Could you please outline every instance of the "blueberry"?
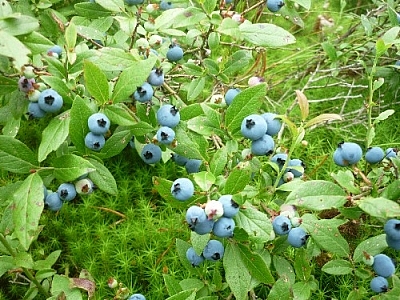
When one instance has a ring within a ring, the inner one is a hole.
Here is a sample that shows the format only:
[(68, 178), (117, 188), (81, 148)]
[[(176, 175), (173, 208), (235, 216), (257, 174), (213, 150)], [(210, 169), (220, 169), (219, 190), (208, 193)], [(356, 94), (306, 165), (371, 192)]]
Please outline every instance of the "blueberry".
[(272, 224), (274, 232), (278, 235), (285, 235), (289, 233), (292, 227), (290, 219), (285, 216), (281, 215), (277, 216), (273, 219)]
[(41, 109), (38, 103), (34, 102), (30, 102), (28, 105), (28, 112), (27, 112), (29, 119), (40, 118), (44, 117), (46, 113), (46, 112)]
[(150, 164), (156, 163), (160, 161), (162, 156), (162, 152), (161, 148), (157, 145), (150, 143), (151, 144), (146, 144), (143, 148), (140, 155), (142, 159), (145, 163)]
[(162, 144), (170, 144), (174, 141), (175, 137), (175, 133), (173, 129), (169, 127), (165, 126), (163, 126), (159, 128), (156, 134), (158, 142)]
[(261, 156), (264, 155), (268, 155), (272, 154), (274, 149), (275, 145), (273, 138), (269, 135), (268, 134), (264, 134), (261, 138), (252, 141), (251, 146), (251, 150), (252, 154)]
[(55, 58), (60, 58), (62, 54), (62, 48), (58, 45), (54, 45), (54, 46), (49, 49), (48, 49), (47, 54), (48, 56), (57, 57)]
[(348, 165), (347, 161), (344, 160), (342, 156), (342, 152), (340, 148), (336, 148), (333, 154), (333, 158), (334, 162), (336, 165), (344, 167)]
[[(305, 166), (305, 165), (302, 160), (298, 159), (291, 159), (288, 164), (288, 171), (289, 171), (297, 178), (302, 176), (304, 172)], [(294, 169), (289, 167), (298, 167), (298, 169)]]
[(181, 166), (185, 166), (185, 165), (189, 159), (185, 157), (175, 153), (172, 154), (172, 159), (177, 165)]
[(97, 135), (91, 132), (89, 132), (85, 137), (85, 146), (90, 149), (94, 151), (99, 151), (104, 147), (105, 143), (105, 139), (103, 135)]
[(296, 248), (299, 248), (305, 245), (309, 236), (302, 227), (295, 227), (290, 230), (288, 234), (288, 241), (290, 245)]
[(166, 11), (164, 10), (172, 9), (173, 7), (173, 6), (172, 2), (168, 1), (162, 0), (159, 5), (160, 9)]
[(141, 294), (136, 293), (136, 294), (131, 295), (127, 300), (146, 300), (145, 296)]
[(161, 86), (164, 82), (164, 74), (162, 68), (154, 68), (150, 73), (147, 80), (152, 86)]
[(136, 5), (141, 4), (145, 1), (143, 0), (124, 0), (127, 5)]
[(278, 12), (285, 4), (283, 0), (267, 0), (267, 8), (272, 12)]
[(215, 222), (212, 230), (215, 236), (222, 238), (229, 237), (233, 237), (233, 233), (235, 226), (235, 222), (232, 218), (222, 217)]
[(388, 158), (392, 157), (396, 157), (397, 155), (398, 150), (395, 148), (388, 148), (387, 150), (386, 148), (385, 154), (386, 152), (386, 156), (384, 157)]
[(387, 234), (386, 235), (386, 241), (389, 247), (395, 250), (400, 250), (400, 241), (398, 238), (397, 240), (395, 239), (391, 236)]
[(282, 169), (287, 159), (288, 155), (285, 153), (278, 153), (271, 157), (271, 161), (279, 166), (279, 169)]
[(92, 193), (94, 189), (94, 183), (88, 178), (82, 178), (75, 182), (75, 189), (77, 193), (83, 195), (87, 195)]
[(223, 195), (217, 200), (222, 203), (223, 207), (223, 216), (225, 217), (232, 218), (238, 213), (240, 208), (238, 204), (232, 199), (232, 195)]
[(180, 114), (178, 109), (174, 106), (170, 104), (165, 104), (158, 109), (157, 114), (157, 119), (158, 123), (162, 126), (166, 126), (172, 128), (174, 128), (180, 121)]
[(176, 199), (180, 201), (185, 201), (189, 199), (193, 196), (194, 192), (194, 186), (191, 180), (187, 178), (179, 178), (174, 181), (171, 187), (171, 193), (175, 199)]
[(184, 54), (182, 49), (179, 45), (175, 44), (171, 44), (166, 54), (167, 59), (172, 62), (176, 62), (183, 58), (183, 54)]
[(277, 134), (280, 130), (282, 126), (282, 124), (280, 120), (274, 117), (278, 116), (277, 115), (273, 113), (263, 113), (261, 116), (264, 118), (267, 123), (267, 129), (266, 133), (271, 136), (273, 136)]
[(70, 183), (63, 183), (58, 187), (57, 192), (59, 196), (62, 201), (69, 201), (73, 200), (76, 196), (76, 194), (75, 185)]
[(374, 256), (374, 262), (372, 267), (377, 275), (380, 276), (387, 278), (394, 274), (395, 270), (395, 266), (391, 258), (384, 254), (378, 254)]
[(197, 255), (193, 247), (190, 247), (186, 252), (186, 257), (193, 267), (197, 267), (198, 266), (204, 262), (204, 257), (201, 255)]
[(231, 104), (234, 99), (241, 91), (239, 88), (231, 88), (230, 90), (229, 88), (225, 94), (225, 101), (228, 106)]
[(189, 225), (189, 228), (193, 231), (200, 235), (202, 235), (210, 233), (212, 231), (215, 221), (212, 219), (206, 219), (205, 221), (201, 222), (197, 222), (196, 225)]
[(224, 3), (226, 4), (230, 4), (234, 1), (232, 0), (224, 0)]
[(188, 159), (188, 160), (185, 165), (185, 168), (186, 170), (189, 174), (194, 173), (198, 173), (200, 169), (202, 162), (202, 160), (196, 159)]
[(34, 90), (35, 79), (34, 78), (28, 79), (24, 76), (23, 76), (19, 78), (18, 83), (18, 87), (21, 92), (27, 93), (32, 90)]
[(148, 102), (152, 99), (154, 92), (153, 88), (152, 87), (149, 83), (145, 82), (142, 86), (138, 87), (137, 88), (133, 95), (133, 98), (138, 101), (142, 103), (144, 103)]
[(391, 219), (387, 221), (384, 226), (384, 230), (387, 235), (390, 236), (391, 239), (396, 240), (400, 240), (400, 220), (395, 219)]
[(47, 205), (48, 209), (52, 211), (59, 211), (62, 207), (63, 203), (59, 196), (57, 192), (51, 192), (53, 193), (49, 193), (45, 199), (45, 205)]
[(206, 260), (215, 261), (217, 261), (223, 258), (224, 252), (224, 247), (222, 243), (220, 241), (216, 240), (209, 240), (205, 247), (203, 251), (203, 255)]
[(241, 132), (243, 136), (252, 140), (256, 140), (262, 138), (265, 134), (267, 130), (267, 124), (264, 118), (259, 115), (255, 114), (253, 114), (244, 118), (241, 124)]
[(194, 206), (189, 207), (187, 211), (186, 212), (186, 221), (189, 225), (190, 227), (192, 226), (196, 226), (196, 224), (203, 222), (204, 222), (207, 220), (207, 216), (205, 213), (204, 209), (196, 205), (192, 205)]
[(340, 149), (343, 160), (347, 162), (348, 164), (352, 165), (357, 163), (361, 158), (363, 153), (361, 148), (358, 144), (351, 142), (343, 142), (338, 145), (338, 149)]
[(100, 135), (107, 133), (109, 129), (110, 125), (110, 121), (108, 117), (105, 114), (101, 113), (96, 113), (91, 115), (88, 119), (88, 125), (89, 129), (93, 134)]
[(42, 110), (46, 112), (56, 112), (60, 110), (63, 104), (63, 99), (55, 90), (51, 89), (47, 89), (43, 91), (42, 91), (39, 97), (38, 102), (39, 105)]
[(388, 283), (387, 279), (381, 276), (376, 276), (378, 277), (375, 277), (371, 280), (370, 285), (371, 290), (377, 293), (386, 292), (388, 289)]
[(385, 156), (385, 154), (381, 147), (371, 147), (367, 149), (365, 156), (366, 161), (371, 164), (374, 164), (380, 162)]

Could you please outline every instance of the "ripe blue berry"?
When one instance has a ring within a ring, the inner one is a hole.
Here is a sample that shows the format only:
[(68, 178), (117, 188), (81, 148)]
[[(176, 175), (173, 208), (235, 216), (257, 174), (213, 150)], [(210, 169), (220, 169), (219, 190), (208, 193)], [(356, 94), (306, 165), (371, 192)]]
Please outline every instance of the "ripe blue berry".
[(351, 165), (355, 164), (361, 159), (362, 155), (362, 151), (361, 147), (357, 144), (352, 142), (343, 142), (338, 145), (338, 149), (340, 149), (343, 160), (347, 162), (347, 163)]
[(127, 5), (136, 5), (141, 4), (145, 1), (143, 0), (124, 0)]
[(108, 117), (105, 114), (101, 113), (96, 113), (91, 115), (88, 119), (88, 126), (90, 131), (94, 134), (101, 135), (106, 133), (109, 129), (110, 125), (110, 121)]
[(92, 193), (95, 187), (93, 182), (88, 178), (82, 178), (75, 182), (75, 189), (77, 193), (83, 195), (87, 195)]
[(202, 163), (202, 160), (196, 159), (188, 159), (188, 160), (185, 165), (185, 168), (186, 170), (189, 174), (194, 173), (198, 173), (200, 171), (200, 167)]
[(59, 211), (62, 207), (63, 203), (59, 196), (57, 192), (51, 192), (53, 193), (49, 193), (45, 199), (45, 205), (47, 205), (48, 209), (52, 211)]
[(128, 300), (146, 300), (145, 296), (141, 294), (137, 294), (139, 293), (135, 294), (134, 294), (129, 297)]
[(205, 247), (203, 251), (203, 255), (206, 260), (215, 261), (217, 261), (223, 258), (224, 252), (224, 247), (222, 243), (220, 241), (216, 240), (209, 240)]
[(336, 165), (344, 167), (348, 165), (347, 161), (344, 160), (342, 156), (342, 152), (340, 148), (336, 148), (333, 154), (333, 158), (334, 162)]
[[(297, 178), (302, 176), (304, 172), (305, 166), (305, 165), (302, 160), (298, 159), (291, 159), (288, 164), (288, 171), (289, 171)], [(296, 169), (289, 167), (297, 167)]]
[(255, 114), (253, 114), (244, 118), (241, 124), (241, 132), (243, 136), (252, 140), (256, 140), (262, 138), (265, 134), (267, 130), (267, 124), (264, 118), (259, 115)]
[(287, 159), (287, 154), (285, 153), (278, 153), (271, 157), (271, 161), (279, 166), (279, 169), (282, 169)]
[(386, 234), (386, 241), (389, 247), (395, 250), (400, 250), (400, 240), (393, 239), (390, 235)]
[(76, 196), (76, 194), (75, 185), (70, 183), (63, 183), (58, 187), (57, 192), (59, 196), (62, 201), (69, 201), (73, 200)]
[(142, 103), (144, 103), (148, 102), (152, 99), (154, 92), (153, 88), (152, 87), (149, 83), (145, 82), (142, 86), (138, 87), (137, 88), (133, 95), (133, 98), (138, 101)]
[(63, 100), (62, 98), (55, 90), (51, 89), (47, 89), (43, 91), (42, 91), (39, 97), (38, 102), (39, 105), (42, 110), (46, 112), (52, 112), (50, 113), (56, 112), (60, 110), (63, 104)]
[(175, 137), (175, 133), (173, 129), (169, 127), (165, 126), (163, 126), (159, 128), (156, 134), (158, 142), (162, 144), (170, 144), (174, 141)]
[(145, 163), (150, 164), (156, 163), (160, 161), (162, 156), (162, 152), (161, 148), (157, 145), (150, 143), (152, 144), (146, 144), (143, 148), (140, 155), (142, 159)]
[(181, 166), (185, 166), (185, 165), (189, 159), (185, 157), (175, 153), (172, 154), (172, 159), (177, 165)]
[(193, 267), (197, 267), (198, 266), (204, 262), (204, 258), (202, 255), (198, 255), (195, 251), (193, 247), (190, 247), (186, 252), (186, 257)]
[(367, 149), (365, 156), (366, 161), (371, 164), (374, 164), (380, 162), (385, 156), (385, 154), (381, 147), (371, 147)]
[(267, 0), (267, 8), (272, 12), (278, 12), (285, 4), (283, 0)]
[(226, 4), (230, 4), (234, 1), (232, 0), (224, 0), (224, 3)]
[(62, 48), (58, 45), (54, 45), (54, 46), (47, 50), (47, 55), (50, 56), (57, 58), (60, 58), (62, 54)]
[(179, 178), (174, 181), (171, 187), (171, 193), (174, 198), (180, 201), (185, 201), (189, 199), (193, 196), (194, 192), (194, 186), (191, 180), (187, 178)]
[(261, 116), (264, 118), (267, 123), (267, 131), (266, 133), (271, 136), (273, 136), (277, 134), (280, 130), (282, 126), (282, 124), (280, 120), (274, 117), (278, 116), (277, 115), (273, 113), (263, 113)]
[(186, 221), (189, 225), (190, 226), (194, 226), (199, 223), (204, 222), (207, 220), (207, 216), (205, 213), (204, 209), (196, 205), (194, 205), (190, 207), (189, 208), (186, 212)]
[(173, 7), (173, 6), (172, 2), (168, 1), (162, 0), (159, 5), (160, 9), (166, 11), (164, 10), (172, 9)]
[(193, 231), (200, 235), (202, 235), (210, 233), (212, 231), (215, 221), (212, 219), (206, 219), (205, 221), (199, 222), (199, 221), (194, 225), (189, 225), (189, 228)]
[(388, 148), (387, 150), (386, 148), (385, 154), (386, 152), (386, 156), (384, 157), (388, 158), (392, 157), (396, 157), (397, 155), (398, 150), (394, 148)]
[(175, 44), (171, 44), (166, 54), (167, 59), (172, 62), (176, 62), (183, 58), (183, 54), (184, 54), (182, 49), (179, 45)]
[(235, 221), (231, 218), (224, 217), (220, 217), (214, 224), (213, 228), (212, 230), (215, 236), (223, 238), (228, 237), (233, 237), (233, 233), (235, 226)]
[(251, 150), (252, 154), (261, 156), (264, 155), (268, 155), (272, 154), (274, 149), (275, 145), (273, 138), (269, 135), (268, 134), (264, 134), (260, 139), (254, 140), (252, 141), (251, 146)]
[(381, 276), (377, 276), (372, 279), (370, 283), (371, 290), (377, 293), (386, 292), (388, 289), (388, 282), (385, 278)]
[(395, 266), (391, 258), (384, 254), (378, 254), (374, 256), (374, 262), (372, 267), (377, 275), (380, 276), (387, 278), (394, 274), (395, 270)]
[(154, 68), (150, 73), (147, 80), (152, 86), (161, 86), (164, 82), (164, 74), (162, 70), (162, 68)]
[(46, 113), (46, 112), (42, 110), (37, 102), (30, 102), (28, 105), (28, 112), (27, 112), (29, 119), (40, 118), (44, 117)]
[(180, 121), (180, 114), (178, 109), (174, 106), (170, 104), (165, 104), (158, 109), (157, 114), (157, 119), (158, 123), (162, 126), (166, 126), (172, 128), (174, 128)]
[(288, 234), (292, 227), (290, 219), (283, 215), (278, 215), (280, 216), (277, 216), (273, 219), (272, 224), (274, 232), (278, 235), (284, 235)]
[(231, 104), (234, 99), (241, 91), (239, 88), (230, 88), (232, 89), (228, 89), (225, 95), (225, 101), (228, 106)]
[(104, 147), (105, 143), (105, 139), (103, 135), (97, 135), (91, 132), (89, 132), (85, 137), (85, 146), (90, 149), (94, 151), (99, 151)]
[(223, 195), (217, 200), (222, 203), (223, 209), (223, 216), (225, 217), (232, 218), (238, 213), (240, 208), (238, 203), (237, 203), (232, 199), (232, 195)]
[(305, 245), (309, 236), (302, 227), (295, 227), (290, 230), (288, 234), (288, 241), (290, 245), (296, 248), (299, 248)]
[(396, 240), (400, 240), (400, 220), (394, 219), (390, 219), (385, 223), (384, 228), (385, 233), (392, 239)]
[(19, 78), (18, 83), (18, 87), (21, 92), (27, 93), (30, 91), (34, 90), (35, 79), (34, 78), (28, 79), (24, 76), (23, 76)]

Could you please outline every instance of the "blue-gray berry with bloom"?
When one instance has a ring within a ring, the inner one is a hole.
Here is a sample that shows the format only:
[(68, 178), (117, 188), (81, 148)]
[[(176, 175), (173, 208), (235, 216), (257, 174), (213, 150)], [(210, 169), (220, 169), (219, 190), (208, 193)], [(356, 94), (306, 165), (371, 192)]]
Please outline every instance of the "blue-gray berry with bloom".
[(132, 295), (127, 299), (130, 300), (146, 300), (145, 296), (141, 294), (137, 293)]
[(374, 256), (374, 262), (372, 266), (375, 272), (378, 276), (381, 276), (387, 278), (394, 274), (395, 270), (395, 266), (391, 258), (388, 256), (384, 254), (378, 254)]
[(194, 186), (191, 180), (187, 178), (177, 178), (172, 184), (171, 189), (171, 193), (174, 198), (180, 201), (185, 201), (189, 199), (193, 196), (194, 192)]
[(195, 251), (193, 247), (190, 247), (186, 252), (186, 257), (193, 267), (197, 267), (203, 263), (205, 259), (204, 259), (203, 255), (198, 255)]
[(278, 12), (285, 4), (283, 0), (267, 0), (267, 8), (272, 12)]
[(361, 158), (363, 153), (361, 147), (357, 144), (353, 142), (340, 142), (338, 146), (338, 151), (340, 152), (343, 159), (347, 164), (351, 165), (355, 164), (360, 161)]
[(151, 143), (149, 144), (147, 144), (143, 147), (141, 152), (140, 155), (143, 161), (148, 164), (152, 164), (156, 163), (160, 161), (162, 156), (162, 152), (161, 148), (158, 145)]
[(212, 231), (215, 221), (212, 219), (207, 219), (201, 222), (199, 221), (194, 225), (189, 224), (189, 229), (195, 232), (200, 235), (202, 235), (210, 233)]
[(189, 225), (190, 226), (196, 226), (196, 224), (203, 222), (204, 222), (207, 220), (207, 216), (204, 210), (204, 209), (199, 206), (195, 205), (192, 206), (187, 209), (185, 219), (187, 220), (186, 221)]
[(225, 94), (225, 101), (228, 106), (232, 103), (234, 99), (241, 91), (239, 88), (229, 88)]
[(100, 135), (107, 133), (110, 127), (111, 122), (110, 121), (108, 117), (103, 113), (95, 113), (88, 117), (88, 126), (90, 131), (95, 134)]
[(253, 114), (244, 118), (241, 124), (241, 132), (244, 137), (252, 140), (256, 140), (262, 138), (265, 134), (267, 130), (267, 124), (264, 118), (257, 114)]
[(143, 4), (144, 0), (124, 0), (127, 5), (136, 5)]
[(148, 83), (149, 83), (153, 86), (161, 86), (164, 82), (164, 74), (162, 68), (154, 68), (150, 73), (147, 79)]
[(232, 199), (232, 195), (223, 195), (217, 200), (222, 203), (223, 209), (223, 216), (225, 217), (232, 218), (238, 214), (240, 208), (238, 203), (237, 203)]
[(173, 7), (173, 5), (171, 1), (168, 1), (162, 0), (159, 5), (160, 9), (165, 11), (166, 10), (172, 9)]
[(138, 101), (142, 103), (145, 103), (151, 101), (152, 97), (153, 97), (154, 93), (153, 87), (147, 82), (145, 82), (142, 86), (138, 87), (137, 88), (133, 95), (133, 98)]
[(157, 138), (157, 141), (162, 144), (170, 144), (174, 141), (175, 137), (175, 132), (172, 128), (165, 126), (163, 126), (158, 129), (156, 134)]
[(188, 160), (185, 165), (185, 168), (186, 170), (189, 174), (194, 173), (198, 173), (200, 171), (201, 163), (202, 165), (202, 160), (196, 159), (188, 159)]
[(280, 120), (276, 118), (277, 114), (268, 112), (267, 113), (263, 113), (261, 116), (266, 120), (267, 124), (267, 129), (266, 133), (271, 136), (277, 135), (282, 126), (282, 124)]
[(185, 166), (185, 165), (189, 160), (189, 159), (183, 156), (176, 153), (173, 153), (172, 155), (172, 159), (177, 165), (181, 166)]
[(176, 127), (179, 124), (180, 120), (180, 114), (178, 109), (173, 105), (169, 104), (165, 104), (158, 109), (157, 114), (156, 113), (158, 123), (162, 126), (166, 126), (172, 128)]
[(45, 199), (45, 204), (49, 210), (54, 211), (58, 211), (62, 208), (63, 204), (63, 203), (59, 196), (57, 192), (50, 192)]
[(386, 148), (385, 155), (386, 153), (385, 157), (388, 158), (393, 157), (397, 157), (397, 152), (399, 151), (395, 148), (388, 148), (387, 150)]
[(166, 54), (167, 59), (172, 62), (176, 62), (183, 58), (183, 55), (184, 53), (182, 49), (179, 45), (175, 44), (171, 44)]
[(42, 110), (37, 102), (30, 102), (28, 105), (28, 110), (27, 114), (29, 119), (42, 118), (46, 115), (46, 112)]
[(46, 90), (42, 91), (39, 97), (38, 102), (39, 106), (43, 111), (52, 113), (57, 112), (62, 108), (63, 104), (63, 99), (59, 93), (53, 89), (44, 89)]
[(205, 247), (203, 251), (203, 255), (206, 260), (213, 261), (217, 261), (223, 258), (224, 254), (224, 250), (225, 250), (223, 245), (220, 241), (216, 240), (209, 240)]
[(73, 200), (76, 196), (77, 193), (76, 192), (75, 185), (71, 183), (63, 183), (58, 187), (57, 192), (59, 196), (62, 201), (69, 201)]
[(258, 156), (269, 155), (273, 153), (275, 147), (275, 143), (273, 139), (270, 135), (266, 134), (264, 134), (261, 138), (252, 141), (251, 146), (251, 153), (254, 155)]
[(375, 277), (371, 280), (370, 285), (371, 290), (377, 293), (387, 292), (389, 284), (388, 283), (387, 279), (381, 276), (376, 276), (378, 277)]
[(305, 245), (309, 236), (303, 228), (299, 227), (295, 227), (290, 230), (288, 234), (288, 243), (292, 246), (296, 248), (299, 248)]
[(375, 146), (376, 147), (371, 147), (367, 149), (365, 156), (365, 160), (369, 163), (372, 164), (380, 163), (378, 162), (382, 161), (385, 156), (385, 153), (382, 148)]
[(400, 220), (394, 219), (390, 219), (385, 223), (384, 228), (384, 232), (393, 239), (396, 240), (400, 240)]
[(289, 233), (292, 227), (292, 226), (291, 222), (289, 218), (283, 215), (278, 215), (273, 219), (272, 224), (274, 232), (278, 235), (285, 235)]
[(212, 230), (215, 236), (222, 238), (231, 237), (233, 237), (233, 232), (235, 228), (235, 221), (231, 218), (225, 217), (221, 217), (216, 221), (215, 222)]
[(99, 151), (104, 147), (105, 143), (105, 137), (102, 135), (98, 135), (91, 132), (90, 133), (89, 131), (85, 137), (85, 146), (90, 149), (94, 151)]

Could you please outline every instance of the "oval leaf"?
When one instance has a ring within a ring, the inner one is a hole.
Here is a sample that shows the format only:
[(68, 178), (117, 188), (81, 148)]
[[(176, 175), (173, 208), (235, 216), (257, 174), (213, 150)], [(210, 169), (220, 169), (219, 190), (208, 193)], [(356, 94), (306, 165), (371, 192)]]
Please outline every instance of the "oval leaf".
[(98, 105), (102, 105), (108, 101), (109, 95), (109, 86), (106, 75), (104, 74), (102, 70), (93, 63), (89, 61), (84, 61), (84, 77), (86, 86), (89, 92), (97, 101)]
[(394, 201), (382, 197), (376, 198), (370, 197), (366, 197), (358, 202), (358, 206), (365, 212), (371, 216), (379, 218), (393, 218), (400, 217), (400, 205)]
[(37, 168), (39, 163), (36, 159), (36, 155), (22, 142), (10, 136), (0, 135), (0, 168), (11, 172), (18, 173), (29, 173), (33, 169)]
[(326, 273), (333, 275), (344, 275), (349, 274), (352, 272), (353, 268), (352, 264), (346, 260), (338, 259), (337, 260), (333, 260), (328, 262), (323, 266), (321, 270)]
[(294, 36), (290, 33), (284, 29), (276, 25), (267, 23), (262, 23), (252, 24), (244, 23), (239, 26), (240, 31), (245, 40), (257, 46), (270, 47), (279, 47), (294, 43), (296, 40)]

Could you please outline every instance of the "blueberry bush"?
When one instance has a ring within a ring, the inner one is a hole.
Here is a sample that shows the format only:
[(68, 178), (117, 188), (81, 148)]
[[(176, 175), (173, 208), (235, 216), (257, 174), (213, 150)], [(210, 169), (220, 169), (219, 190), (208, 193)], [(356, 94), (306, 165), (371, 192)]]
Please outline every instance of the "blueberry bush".
[(400, 287), (396, 262), (400, 248), (400, 180), (399, 176), (397, 92), (400, 80), (398, 59), (400, 6), (393, 1), (336, 1), (287, 0), (247, 1), (208, 0), (188, 1), (178, 0), (10, 1), (0, 0), (0, 130), (0, 299), (328, 299), (398, 299)]

